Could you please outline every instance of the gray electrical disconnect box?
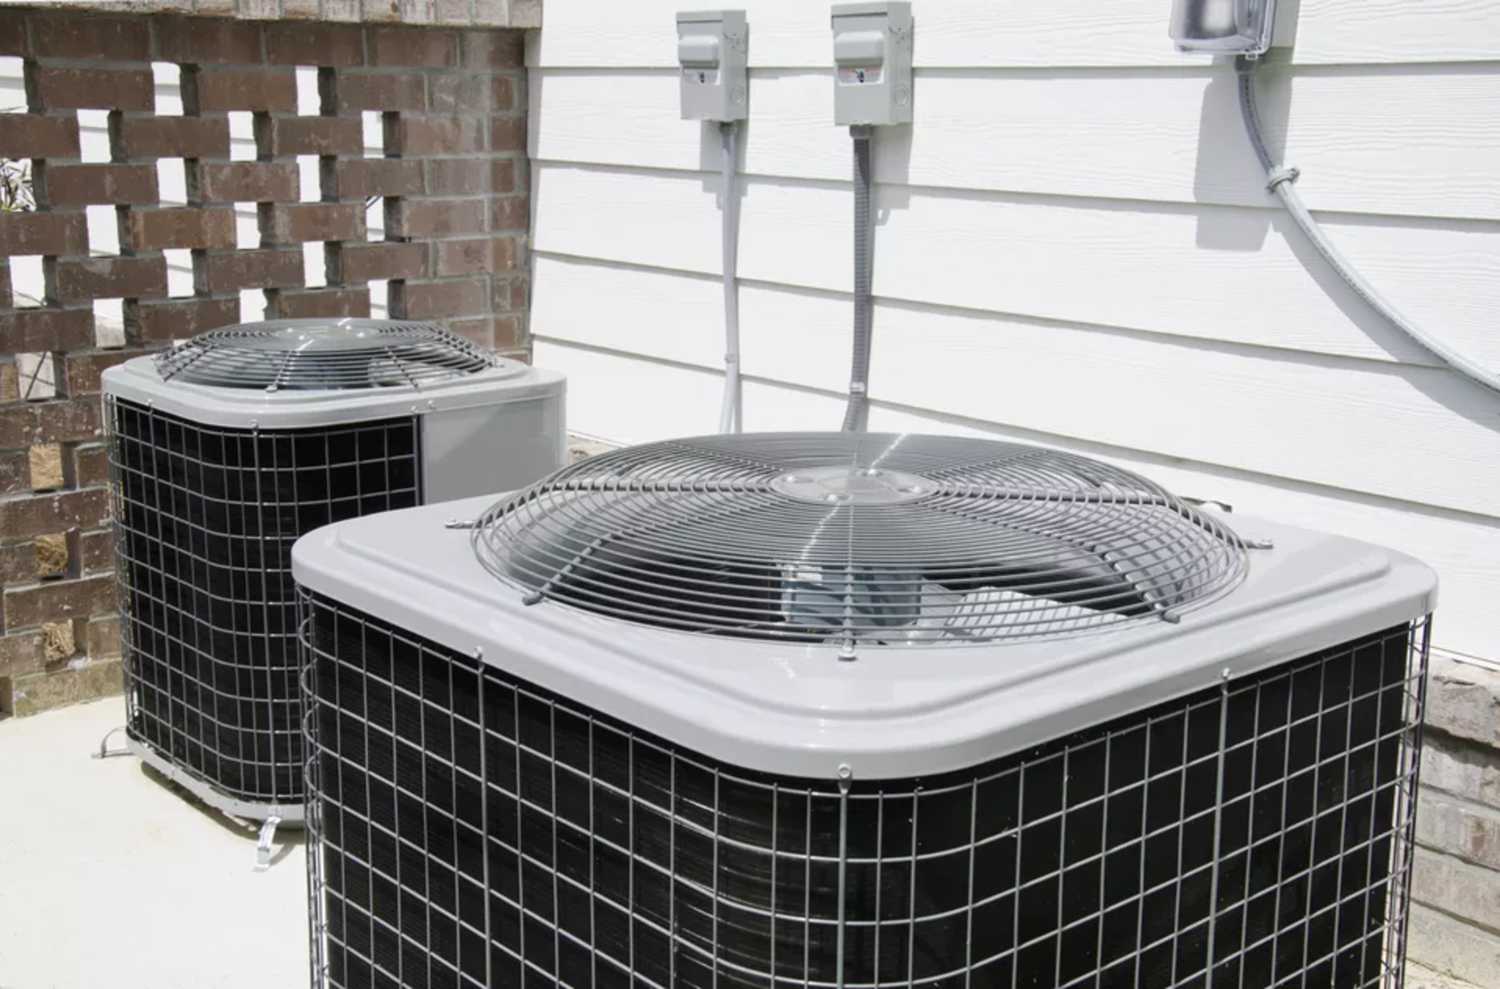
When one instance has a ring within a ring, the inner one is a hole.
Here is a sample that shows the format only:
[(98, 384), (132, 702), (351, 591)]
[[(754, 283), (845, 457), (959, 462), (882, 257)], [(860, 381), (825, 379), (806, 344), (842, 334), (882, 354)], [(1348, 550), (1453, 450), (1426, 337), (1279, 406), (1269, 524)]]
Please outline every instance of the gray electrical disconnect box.
[(746, 17), (743, 9), (677, 13), (678, 55), (681, 71), (681, 119), (705, 120), (725, 122), (747, 119), (748, 113), (747, 64), (748, 38)]
[(840, 125), (885, 125), (910, 123), (912, 119), (912, 70), (913, 28), (910, 2), (875, 2), (834, 5), (831, 10), (834, 50), (835, 76), (835, 122)]

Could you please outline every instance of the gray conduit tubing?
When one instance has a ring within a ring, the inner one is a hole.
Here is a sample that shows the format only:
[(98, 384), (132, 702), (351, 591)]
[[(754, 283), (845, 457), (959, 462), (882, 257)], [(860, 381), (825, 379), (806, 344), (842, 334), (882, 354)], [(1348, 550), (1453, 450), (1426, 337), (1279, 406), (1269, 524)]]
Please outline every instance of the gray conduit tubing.
[(720, 126), (722, 145), (723, 198), (722, 253), (725, 325), (725, 381), (719, 427), (721, 433), (740, 432), (742, 428), (741, 384), (740, 379), (740, 345), (737, 278), (738, 203), (735, 179), (737, 122), (722, 122)]
[(1266, 143), (1256, 101), (1255, 76), (1260, 60), (1240, 57), (1236, 61), (1241, 109), (1247, 133), (1267, 177), (1268, 190), (1276, 194), (1293, 220), (1321, 256), (1356, 294), (1382, 317), (1423, 349), (1454, 371), (1490, 390), (1500, 392), (1500, 376), (1482, 367), (1435, 339), (1397, 310), (1371, 285), (1362, 277), (1329, 239), (1303, 202), (1294, 187), (1299, 171), (1276, 162)]
[(854, 287), (853, 291), (854, 325), (851, 372), (848, 403), (842, 429), (847, 432), (865, 431), (867, 425), (872, 301), (871, 296), (872, 271), (870, 205), (872, 184), (871, 167), (871, 144), (872, 128), (867, 125), (855, 125), (850, 128), (853, 145), (854, 228)]

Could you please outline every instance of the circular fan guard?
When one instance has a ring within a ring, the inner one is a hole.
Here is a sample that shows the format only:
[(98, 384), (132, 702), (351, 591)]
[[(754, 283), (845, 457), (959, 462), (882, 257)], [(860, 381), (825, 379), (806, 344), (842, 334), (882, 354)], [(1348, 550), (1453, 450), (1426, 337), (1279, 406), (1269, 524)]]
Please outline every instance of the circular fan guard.
[(477, 558), (494, 575), (525, 592), (527, 604), (547, 600), (638, 624), (755, 639), (825, 642), (838, 645), (958, 644), (1075, 635), (1147, 620), (1172, 620), (1234, 588), (1247, 570), (1244, 543), (1219, 522), (1136, 474), (1066, 453), (993, 441), (934, 436), (815, 433), (716, 436), (651, 444), (606, 453), (572, 465), (493, 507), (477, 523), (472, 537)]
[(325, 320), (281, 320), (238, 325), (205, 333), (158, 357), (155, 365), (163, 378), (209, 386), (268, 390), (353, 389), (410, 386), (476, 373), (499, 365), (499, 359), (468, 341), (434, 324), (366, 319), (329, 319)]

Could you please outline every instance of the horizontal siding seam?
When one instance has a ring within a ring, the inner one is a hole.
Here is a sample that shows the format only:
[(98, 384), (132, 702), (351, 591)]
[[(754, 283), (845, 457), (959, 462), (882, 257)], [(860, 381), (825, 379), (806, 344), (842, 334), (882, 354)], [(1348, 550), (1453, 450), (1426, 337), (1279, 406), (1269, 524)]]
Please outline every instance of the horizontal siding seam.
[[(1054, 76), (1060, 72), (1075, 74), (1080, 78), (1104, 78), (1150, 76), (1172, 78), (1212, 78), (1226, 69), (1221, 65), (1188, 60), (1182, 65), (1154, 64), (1100, 65), (917, 65), (913, 67), (914, 78), (973, 77), (977, 75), (985, 78)], [(1390, 75), (1490, 74), (1495, 70), (1498, 59), (1489, 61), (1466, 59), (1380, 63), (1333, 61), (1290, 62), (1278, 59), (1268, 62), (1268, 67), (1297, 77), (1316, 78), (1371, 75), (1377, 72)], [(527, 66), (528, 71), (537, 75), (557, 74), (592, 75), (632, 73), (676, 78), (680, 66), (645, 63), (586, 65), (564, 64)], [(752, 80), (758, 76), (826, 74), (832, 80), (833, 64), (792, 65), (750, 65), (747, 71)]]
[[(1422, 363), (1225, 340), (1150, 329), (1069, 320), (1029, 313), (968, 307), (876, 293), (873, 297), (875, 303), (963, 316), (990, 317), (1028, 323), (1038, 326), (1130, 337), (1165, 345), (1217, 351), (1234, 356), (1257, 357), (1295, 363), (1316, 364), (1335, 370), (1367, 370), (1397, 375), (1404, 368), (1441, 371), (1445, 366), (1435, 363)], [(533, 256), (571, 262), (609, 266), (718, 283), (722, 276), (640, 262), (573, 254), (554, 250), (533, 249)], [(851, 293), (814, 286), (770, 281), (740, 276), (736, 280), (740, 285), (801, 294), (813, 294), (844, 301), (851, 300)]]
[[(997, 199), (1068, 208), (1089, 208), (1095, 203), (1108, 210), (1124, 204), (1159, 213), (1191, 213), (1198, 209), (1281, 213), (1281, 206), (1267, 193), (1265, 205), (1217, 201), (1157, 199), (1125, 196), (1082, 195), (950, 185), (937, 185), (882, 181), (877, 171), (873, 186), (914, 191), (939, 197), (956, 198), (960, 196)], [(1460, 233), (1500, 233), (1500, 218), (1336, 210), (1313, 206), (1311, 211), (1319, 217), (1354, 226), (1364, 224), (1397, 227), (1421, 227)], [(530, 164), (646, 178), (657, 175), (718, 179), (719, 169), (693, 169), (647, 164), (626, 164), (534, 155)], [(851, 189), (851, 181), (741, 170), (738, 177), (784, 184), (840, 190)]]
[[(871, 406), (971, 428), (1003, 432), (1011, 436), (1022, 436), (1040, 443), (1061, 441), (1098, 450), (1101, 454), (1140, 460), (1165, 460), (1177, 469), (1226, 474), (1247, 483), (1257, 483), (1289, 491), (1343, 500), (1356, 500), (1368, 507), (1404, 512), (1441, 520), (1500, 529), (1500, 517), (1407, 500), (1284, 475), (1249, 470), (1232, 465), (1176, 456), (1157, 450), (1123, 446), (1086, 437), (975, 418), (883, 400), (872, 394)], [(559, 347), (670, 368), (722, 377), (721, 368), (660, 356), (571, 340), (534, 330), (533, 339)], [(802, 394), (843, 400), (845, 393), (742, 372), (741, 379)]]
[[(1047, 64), (1023, 63), (1000, 63), (980, 65), (964, 63), (915, 64), (913, 73), (962, 72), (976, 71), (1045, 73), (1054, 71), (1114, 73), (1201, 71), (1212, 71), (1218, 67), (1197, 57), (1184, 56), (1182, 65), (1142, 60), (1107, 63), (1064, 60)], [(1345, 70), (1352, 74), (1384, 70), (1441, 70), (1456, 67), (1470, 67), (1477, 71), (1492, 69), (1500, 62), (1500, 55), (1490, 58), (1439, 56), (1428, 58), (1409, 57), (1400, 59), (1316, 58), (1298, 58), (1294, 51), (1292, 59), (1275, 62), (1276, 67), (1298, 70)], [(582, 72), (647, 71), (672, 71), (680, 69), (678, 65), (654, 61), (616, 62), (545, 62), (528, 59), (525, 68), (531, 71), (578, 71)], [(789, 62), (750, 63), (749, 72), (795, 72), (824, 71), (832, 75), (832, 62)]]

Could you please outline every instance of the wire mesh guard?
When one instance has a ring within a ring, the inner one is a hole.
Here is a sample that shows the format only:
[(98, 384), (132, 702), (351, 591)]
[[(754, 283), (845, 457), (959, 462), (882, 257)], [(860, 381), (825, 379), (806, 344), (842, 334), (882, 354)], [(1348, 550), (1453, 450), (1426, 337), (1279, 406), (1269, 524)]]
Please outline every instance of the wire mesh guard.
[(316, 430), (256, 431), (209, 427), (110, 396), (107, 401), (129, 734), (168, 760), (235, 800), (270, 806), (303, 802), (303, 755), (297, 675), (296, 592), (290, 565), (290, 549), (299, 535), (333, 521), (420, 503), (418, 426), (412, 416)]
[(1170, 620), (1234, 587), (1246, 570), (1243, 544), (1221, 524), (1138, 475), (1066, 453), (994, 441), (930, 436), (821, 433), (718, 436), (645, 445), (606, 453), (564, 469), (487, 512), (473, 534), (478, 558), (492, 573), (524, 590), (530, 603), (545, 599), (635, 622), (690, 631), (746, 637), (876, 644), (979, 642), (1081, 633), (1151, 616)]
[(413, 386), (482, 371), (498, 365), (498, 359), (470, 342), (432, 323), (343, 318), (322, 320), (287, 320), (252, 323), (211, 331), (157, 357), (156, 366), (163, 379), (219, 387), (269, 390), (348, 389)]
[(1371, 635), (962, 772), (936, 778), (838, 783), (754, 774), (699, 756), (324, 598), (306, 598), (313, 986), (346, 989), (375, 986), (760, 987), (1052, 987), (1260, 989), (1291, 985), (1337, 989), (1397, 985), (1404, 957), (1428, 627), (1425, 621)]

